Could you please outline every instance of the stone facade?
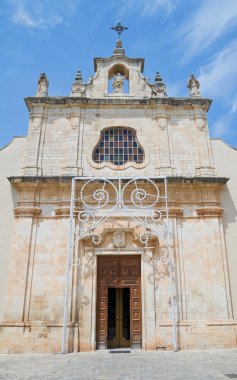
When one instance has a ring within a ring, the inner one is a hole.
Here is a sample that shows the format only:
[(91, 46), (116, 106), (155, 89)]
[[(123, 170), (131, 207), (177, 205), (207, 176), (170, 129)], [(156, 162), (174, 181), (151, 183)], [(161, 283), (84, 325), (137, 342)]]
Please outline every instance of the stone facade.
[[(118, 44), (111, 58), (95, 58), (95, 75), (87, 84), (83, 82), (81, 74), (77, 74), (69, 97), (50, 97), (38, 91), (35, 97), (25, 98), (30, 114), (30, 120), (22, 174), (19, 169), (7, 174), (15, 195), (13, 209), (15, 218), (8, 272), (8, 284), (3, 316), (0, 326), (1, 352), (60, 352), (61, 346), (66, 263), (67, 259), (71, 185), (72, 176), (82, 176), (76, 187), (77, 199), (86, 177), (128, 178), (141, 177), (156, 178), (160, 176), (168, 176), (168, 202), (170, 218), (170, 243), (173, 272), (177, 342), (179, 348), (236, 347), (236, 303), (233, 299), (235, 260), (232, 246), (226, 242), (226, 222), (230, 211), (223, 197), (231, 172), (215, 168), (211, 141), (208, 134), (207, 113), (212, 101), (200, 97), (199, 86), (197, 95), (186, 98), (171, 98), (166, 95), (165, 86), (160, 78), (152, 84), (142, 75), (145, 60), (127, 58), (122, 46)], [(123, 213), (117, 210), (96, 230), (102, 237), (101, 243), (95, 244), (87, 237), (74, 245), (70, 279), (68, 318), (67, 350), (71, 352), (95, 350), (97, 346), (97, 259), (99, 255), (117, 256), (122, 255), (141, 255), (141, 316), (142, 324), (141, 345), (142, 349), (155, 349), (161, 346), (172, 350), (173, 338), (170, 291), (170, 279), (166, 265), (160, 259), (165, 244), (154, 236), (144, 246), (137, 237), (140, 226)], [(103, 130), (120, 127), (133, 130), (144, 153), (143, 163), (128, 162), (123, 165), (117, 165), (108, 161), (97, 163), (93, 160), (93, 153)], [(121, 81), (128, 81), (127, 90), (124, 83), (116, 89), (110, 83), (119, 72)], [(157, 179), (161, 194), (165, 194), (163, 178)], [(77, 201), (75, 217), (83, 205)], [(229, 260), (234, 264), (229, 277)], [(232, 214), (234, 225), (236, 229), (236, 216)], [(116, 243), (116, 234), (122, 239)]]
[(13, 236), (14, 221), (13, 204), (16, 198), (16, 193), (14, 189), (9, 186), (8, 176), (18, 175), (22, 175), (23, 159), (25, 150), (26, 140), (24, 137), (16, 137), (4, 148), (0, 150), (0, 208), (1, 212), (0, 223), (0, 291), (0, 320), (3, 320), (3, 313), (6, 294), (7, 277), (10, 255), (11, 244)]
[(213, 139), (211, 142), (216, 171), (217, 175), (222, 176), (224, 172), (229, 179), (226, 185), (222, 189), (220, 193), (220, 200), (224, 210), (223, 217), (223, 224), (226, 248), (227, 252), (230, 281), (234, 319), (237, 320), (237, 279), (236, 275), (237, 261), (236, 249), (237, 243), (236, 227), (237, 219), (237, 150), (227, 145), (226, 143), (219, 139)]

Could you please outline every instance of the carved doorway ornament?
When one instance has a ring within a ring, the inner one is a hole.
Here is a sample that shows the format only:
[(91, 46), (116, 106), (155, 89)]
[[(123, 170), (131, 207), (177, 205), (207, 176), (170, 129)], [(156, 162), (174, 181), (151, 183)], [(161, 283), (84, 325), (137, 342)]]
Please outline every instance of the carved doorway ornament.
[[(176, 327), (175, 312), (174, 289), (174, 264), (171, 259), (169, 237), (170, 233), (169, 228), (169, 215), (168, 202), (167, 181), (167, 177), (156, 177), (151, 179), (146, 177), (126, 178), (82, 177), (73, 177), (72, 182), (70, 209), (70, 218), (66, 275), (66, 281), (64, 309), (62, 345), (62, 353), (66, 353), (67, 328), (68, 320), (68, 305), (70, 285), (70, 272), (72, 264), (73, 249), (80, 240), (86, 238), (91, 238), (94, 244), (99, 244), (102, 239), (98, 228), (114, 215), (116, 211), (121, 211), (129, 218), (135, 221), (141, 227), (138, 237), (143, 244), (147, 243), (150, 237), (155, 237), (164, 242), (164, 249), (159, 261), (168, 268), (170, 280), (170, 292), (173, 332), (173, 351), (177, 351)], [(119, 230), (114, 232), (113, 239), (113, 243), (115, 247), (122, 248), (125, 244), (125, 237), (124, 232)], [(160, 192), (160, 184), (163, 184), (163, 196)]]
[(121, 248), (125, 247), (125, 232), (123, 231), (118, 231), (120, 230), (113, 232), (113, 246), (116, 248)]

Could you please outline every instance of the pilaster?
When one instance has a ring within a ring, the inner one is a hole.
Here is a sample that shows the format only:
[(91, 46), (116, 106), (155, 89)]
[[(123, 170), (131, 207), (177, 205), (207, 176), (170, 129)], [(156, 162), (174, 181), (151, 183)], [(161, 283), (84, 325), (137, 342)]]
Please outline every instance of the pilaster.
[(43, 144), (43, 133), (44, 127), (47, 121), (47, 106), (43, 105), (42, 106), (34, 107), (31, 111), (30, 119), (29, 124), (29, 132), (27, 140), (26, 163), (25, 161), (24, 174), (27, 175), (31, 175), (33, 176), (42, 175), (42, 166), (40, 160), (40, 152), (41, 144)]
[(156, 349), (156, 332), (155, 309), (155, 285), (153, 280), (152, 282), (153, 274), (153, 253), (154, 247), (145, 246), (142, 261), (142, 265), (143, 271), (142, 275), (143, 293), (143, 336), (144, 341), (143, 345), (145, 345), (145, 349), (152, 350)]

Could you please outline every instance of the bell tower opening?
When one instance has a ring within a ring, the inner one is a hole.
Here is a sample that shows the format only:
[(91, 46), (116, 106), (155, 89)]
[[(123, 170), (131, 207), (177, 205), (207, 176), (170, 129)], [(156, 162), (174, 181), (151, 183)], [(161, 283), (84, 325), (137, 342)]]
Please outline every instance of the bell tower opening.
[(129, 72), (128, 68), (124, 65), (120, 63), (113, 65), (108, 71), (108, 93), (111, 94), (117, 94), (119, 95), (124, 94), (128, 94), (129, 92)]

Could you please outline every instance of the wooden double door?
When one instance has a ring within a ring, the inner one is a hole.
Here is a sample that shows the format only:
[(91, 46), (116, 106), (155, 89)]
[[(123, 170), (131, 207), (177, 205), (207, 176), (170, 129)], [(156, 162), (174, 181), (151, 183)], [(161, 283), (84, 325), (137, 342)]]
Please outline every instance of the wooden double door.
[(141, 257), (137, 255), (129, 256), (121, 255), (119, 256), (102, 256), (98, 257), (97, 290), (97, 349), (125, 347), (140, 348), (141, 344), (142, 325), (141, 324)]

